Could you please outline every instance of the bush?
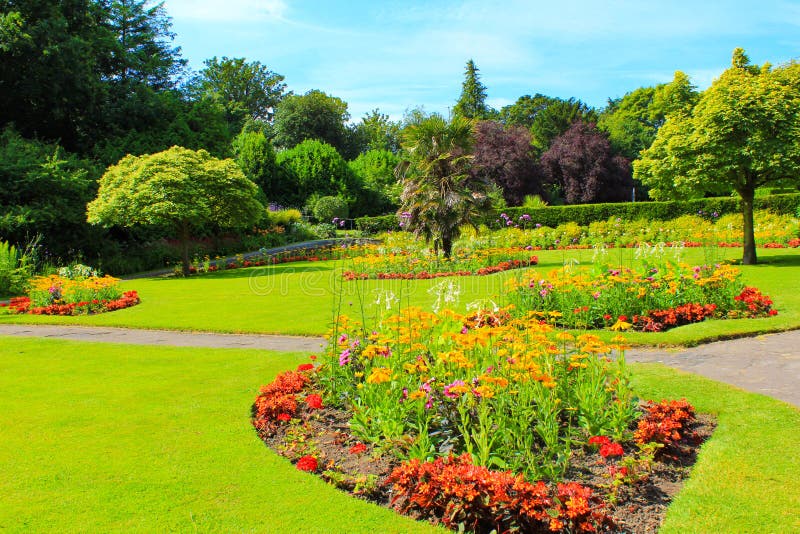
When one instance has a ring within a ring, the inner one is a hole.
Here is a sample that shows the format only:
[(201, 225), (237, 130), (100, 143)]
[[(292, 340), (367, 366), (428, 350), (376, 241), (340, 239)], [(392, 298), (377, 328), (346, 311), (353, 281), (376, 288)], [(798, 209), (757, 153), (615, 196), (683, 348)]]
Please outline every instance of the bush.
[(336, 196), (323, 196), (317, 200), (313, 207), (313, 213), (318, 222), (323, 223), (330, 223), (334, 218), (341, 219), (346, 219), (349, 215), (349, 209), (346, 201), (340, 197)]
[(395, 214), (388, 215), (373, 217), (362, 217), (355, 219), (355, 227), (366, 235), (372, 235), (384, 232), (388, 232), (400, 230), (398, 218)]
[(31, 274), (29, 265), (26, 254), (20, 254), (15, 247), (7, 242), (0, 241), (0, 295), (14, 295), (23, 293), (26, 288), (27, 281)]
[(300, 211), (296, 209), (282, 209), (284, 210), (273, 211), (267, 210), (264, 219), (262, 220), (262, 224), (269, 228), (276, 227), (287, 227), (292, 224), (300, 221), (302, 218)]

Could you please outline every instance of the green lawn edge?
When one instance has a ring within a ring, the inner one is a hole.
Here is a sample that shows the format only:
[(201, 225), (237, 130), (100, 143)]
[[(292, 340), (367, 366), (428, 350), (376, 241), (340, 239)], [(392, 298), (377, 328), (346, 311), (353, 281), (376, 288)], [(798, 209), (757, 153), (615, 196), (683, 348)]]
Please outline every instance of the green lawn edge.
[[(3, 505), (0, 509), (0, 528), (11, 532), (57, 530), (66, 532), (93, 531), (160, 531), (427, 532), (430, 528), (349, 496), (300, 471), (262, 445), (249, 425), (248, 409), (260, 385), (307, 358), (303, 355), (239, 349), (206, 349), (138, 346), (39, 339), (0, 338), (0, 470), (15, 476), (0, 477)], [(800, 473), (800, 410), (787, 404), (655, 364), (631, 364), (635, 388), (643, 398), (686, 398), (701, 411), (717, 415), (719, 428), (701, 450), (693, 475), (670, 508), (662, 532), (788, 532), (800, 529), (796, 513), (800, 496), (794, 489)]]

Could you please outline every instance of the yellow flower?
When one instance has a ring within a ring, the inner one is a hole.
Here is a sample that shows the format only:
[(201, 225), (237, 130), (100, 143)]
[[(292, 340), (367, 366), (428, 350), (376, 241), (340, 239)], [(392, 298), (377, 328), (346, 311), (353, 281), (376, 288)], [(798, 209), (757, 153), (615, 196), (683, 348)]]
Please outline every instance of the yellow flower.
[(426, 397), (426, 393), (422, 391), (418, 390), (409, 394), (409, 399), (411, 400), (415, 400), (419, 399), (424, 398)]
[[(494, 397), (494, 390), (490, 386), (482, 385), (475, 388), (475, 394), (483, 398), (488, 399)], [(454, 386), (449, 390), (454, 393), (457, 388), (461, 388), (463, 386)]]
[(556, 335), (556, 339), (563, 341), (571, 341), (575, 339), (573, 335), (568, 332), (564, 331), (560, 332)]
[(385, 367), (378, 367), (373, 369), (370, 375), (366, 380), (368, 383), (379, 384), (387, 382), (391, 380), (392, 369)]
[(616, 331), (622, 331), (627, 330), (631, 328), (632, 324), (624, 321), (618, 320), (613, 326), (612, 324), (611, 330)]

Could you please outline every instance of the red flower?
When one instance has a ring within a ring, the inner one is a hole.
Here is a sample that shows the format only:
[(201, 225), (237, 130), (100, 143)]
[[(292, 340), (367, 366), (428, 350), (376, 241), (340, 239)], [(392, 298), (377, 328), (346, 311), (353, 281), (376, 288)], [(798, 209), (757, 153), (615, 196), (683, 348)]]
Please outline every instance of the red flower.
[(277, 416), (277, 420), (287, 422), (291, 420), (291, 415), (287, 413), (281, 413)]
[(308, 455), (300, 458), (296, 464), (296, 468), (302, 471), (311, 472), (315, 472), (318, 468), (318, 463), (317, 459), (313, 456)]
[(312, 409), (319, 409), (323, 407), (322, 400), (321, 396), (316, 394), (311, 394), (306, 397), (305, 401), (308, 407)]
[(357, 443), (350, 448), (349, 451), (350, 454), (357, 454), (361, 453), (366, 452), (367, 448), (365, 444), (361, 443)]
[(594, 436), (590, 438), (588, 443), (591, 445), (607, 445), (611, 444), (611, 442), (609, 438), (605, 436)]
[(599, 451), (600, 455), (604, 458), (611, 456), (621, 456), (625, 453), (621, 445), (617, 443), (609, 443), (601, 446)]
[(297, 369), (297, 371), (309, 371), (314, 369), (314, 368), (313, 364), (309, 363), (304, 363), (306, 364), (300, 364)]

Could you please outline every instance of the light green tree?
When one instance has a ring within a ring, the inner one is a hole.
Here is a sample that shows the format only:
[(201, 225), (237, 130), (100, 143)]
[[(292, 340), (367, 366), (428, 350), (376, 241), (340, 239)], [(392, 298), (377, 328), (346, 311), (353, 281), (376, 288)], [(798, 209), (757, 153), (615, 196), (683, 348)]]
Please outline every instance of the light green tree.
[(446, 259), (451, 256), (453, 242), (459, 235), (461, 226), (474, 223), (474, 218), (490, 207), (488, 194), (492, 188), (490, 181), (470, 172), (473, 148), (473, 121), (459, 116), (453, 117), (449, 122), (439, 115), (435, 114), (421, 122), (407, 127), (403, 132), (402, 145), (405, 150), (405, 158), (398, 166), (396, 172), (402, 183), (400, 215), (409, 230), (433, 243), (437, 254), (440, 247)]
[(743, 264), (757, 264), (753, 218), (753, 204), (756, 187), (770, 185), (800, 185), (800, 65), (794, 63), (774, 69), (768, 64), (761, 66), (752, 65), (742, 49), (735, 49), (732, 64), (701, 96), (692, 111), (678, 109), (668, 116), (651, 147), (642, 153), (641, 160), (634, 162), (634, 176), (651, 188), (650, 194), (654, 199), (692, 197), (707, 194), (729, 194), (734, 192), (740, 196), (743, 218)]
[(462, 85), (462, 92), (453, 110), (454, 115), (469, 119), (484, 120), (492, 117), (493, 111), (486, 103), (487, 94), (486, 88), (480, 80), (479, 70), (471, 58), (466, 64), (464, 81)]
[(141, 156), (127, 156), (115, 165), (109, 167), (101, 179), (97, 198), (88, 204), (88, 221), (94, 224), (130, 227), (136, 225), (165, 227), (172, 230), (181, 243), (183, 274), (189, 275), (189, 241), (192, 231), (213, 225), (225, 228), (243, 228), (255, 223), (265, 209), (257, 200), (258, 187), (247, 178), (232, 159), (218, 160), (203, 150), (195, 151), (176, 146), (162, 152)]

